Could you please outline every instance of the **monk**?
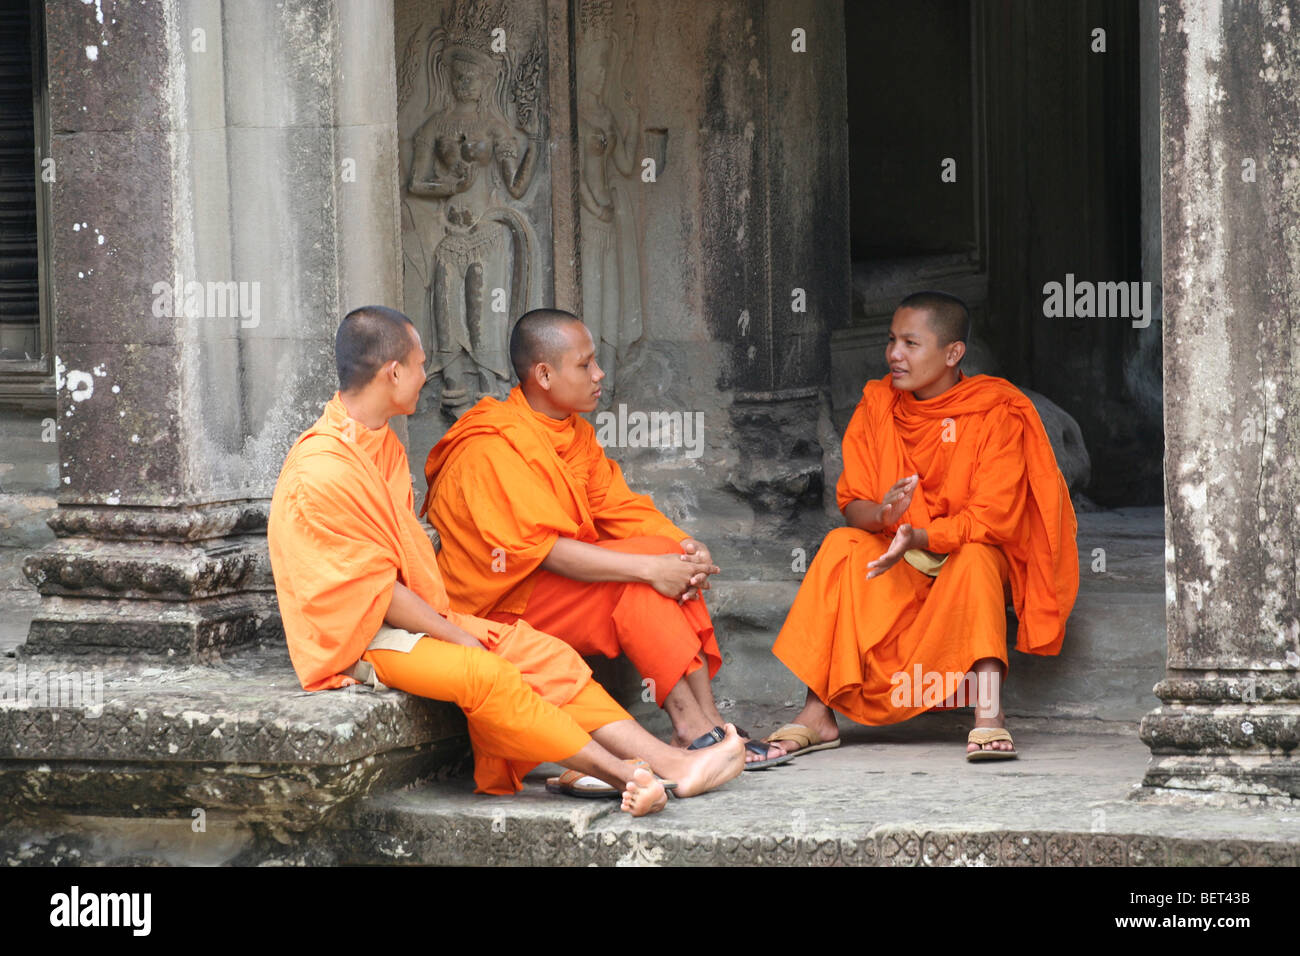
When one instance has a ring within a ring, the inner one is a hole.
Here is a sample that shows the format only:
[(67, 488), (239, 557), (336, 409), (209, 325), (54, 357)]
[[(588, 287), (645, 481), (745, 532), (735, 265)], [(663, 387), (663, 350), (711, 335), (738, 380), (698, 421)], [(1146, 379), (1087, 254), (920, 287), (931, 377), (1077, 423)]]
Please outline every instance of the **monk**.
[(593, 679), (581, 657), (564, 643), (520, 621), (505, 625), (451, 609), (430, 539), (413, 513), (413, 494), (406, 451), (388, 424), (393, 415), (413, 414), (423, 381), (426, 357), (414, 327), (402, 313), (372, 305), (347, 314), (336, 333), (336, 356), (340, 387), (319, 420), (299, 438), (287, 456), (273, 496), (268, 528), (270, 557), (291, 660), (304, 690), (317, 691), (365, 681), (456, 704), (465, 712), (474, 753), (477, 792), (506, 795), (520, 790), (522, 777), (539, 762), (555, 761), (570, 769), (556, 788), (581, 795), (622, 792), (622, 809), (637, 816), (663, 809), (666, 784), (652, 774), (667, 776), (679, 797), (700, 794), (737, 776), (743, 767), (743, 743), (731, 726), (717, 748), (689, 754), (664, 744), (642, 729)]
[[(512, 330), (509, 355), (520, 381), (504, 402), (486, 397), (465, 413), (433, 448), (425, 465), (429, 488), (423, 509), (443, 541), (438, 560), (453, 604), (497, 622), (510, 623), (521, 618), (565, 640), (582, 655), (627, 656), (644, 678), (644, 685), (673, 721), (673, 746), (701, 749), (724, 737), (710, 682), (722, 663), (712, 623), (701, 594), (718, 570), (705, 546), (666, 518), (648, 497), (631, 492), (618, 465), (607, 456), (581, 413), (596, 409), (604, 375), (596, 360), (592, 336), (579, 318), (562, 310), (538, 309), (523, 315)], [(782, 750), (748, 741), (747, 769), (761, 769), (785, 760)]]
[(790, 754), (838, 746), (836, 712), (865, 725), (893, 724), (933, 708), (975, 704), (975, 727), (968, 736), (967, 760), (1009, 759), (1017, 756), (1001, 710), (1000, 689), (1007, 667), (1005, 610), (1009, 594), (1019, 620), (1016, 649), (1032, 654), (1057, 655), (1078, 590), (1077, 523), (1063, 476), (1034, 405), (1007, 380), (985, 375), (967, 376), (959, 369), (970, 327), (969, 312), (960, 298), (928, 291), (906, 297), (893, 315), (886, 354), (890, 374), (867, 384), (843, 439), (844, 470), (836, 494), (847, 523), (824, 538), (772, 650), (808, 688), (805, 705), (794, 721), (766, 738)]

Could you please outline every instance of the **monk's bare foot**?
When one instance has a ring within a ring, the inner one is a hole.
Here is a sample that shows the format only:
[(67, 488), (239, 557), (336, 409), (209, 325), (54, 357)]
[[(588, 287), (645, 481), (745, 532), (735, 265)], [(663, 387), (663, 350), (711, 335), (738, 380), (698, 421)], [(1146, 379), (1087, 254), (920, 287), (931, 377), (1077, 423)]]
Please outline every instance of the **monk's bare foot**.
[[(806, 727), (823, 742), (827, 742), (838, 739), (839, 735), (838, 727), (832, 711), (818, 700), (813, 699), (809, 701), (797, 716), (788, 722)], [(773, 748), (780, 750), (781, 754), (797, 751), (798, 743), (792, 740), (776, 740), (772, 742)]]
[(621, 810), (637, 817), (661, 811), (667, 804), (667, 793), (661, 783), (645, 767), (634, 770), (633, 779), (627, 783), (622, 796)]
[(678, 787), (675, 792), (678, 797), (689, 797), (701, 794), (717, 787), (736, 777), (743, 772), (745, 761), (744, 744), (733, 725), (728, 723), (725, 727), (725, 740), (706, 748), (691, 752), (685, 759), (685, 770), (677, 776)]
[[(975, 743), (968, 743), (967, 752), (970, 753), (979, 750), (993, 750), (1010, 751), (1014, 749), (1014, 745), (1011, 741), (1003, 740), (989, 742), (982, 746)], [(1001, 718), (988, 718), (976, 717), (975, 728), (1005, 728), (1005, 720)]]

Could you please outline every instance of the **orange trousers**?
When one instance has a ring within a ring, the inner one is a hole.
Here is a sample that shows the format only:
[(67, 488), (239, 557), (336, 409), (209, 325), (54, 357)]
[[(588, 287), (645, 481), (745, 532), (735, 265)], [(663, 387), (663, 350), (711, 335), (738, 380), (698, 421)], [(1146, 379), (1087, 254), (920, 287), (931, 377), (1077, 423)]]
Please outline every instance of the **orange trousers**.
[(591, 741), (590, 732), (610, 723), (631, 718), (590, 675), (590, 671), (576, 653), (563, 642), (525, 625), (493, 629), (500, 634), (492, 648), (477, 649), (426, 637), (418, 641), (410, 653), (393, 650), (368, 650), (362, 658), (373, 665), (380, 683), (423, 697), (455, 703), (465, 712), (475, 759), (476, 793), (510, 794), (522, 789), (522, 778), (540, 762), (557, 762), (571, 757)]
[(894, 724), (934, 708), (937, 702), (924, 700), (916, 678), (937, 675), (949, 692), (980, 658), (999, 659), (1006, 673), (1006, 613), (1009, 566), (1000, 547), (969, 542), (951, 553), (935, 578), (925, 575), (901, 559), (885, 573), (867, 581), (867, 563), (885, 553), (893, 536), (846, 527), (829, 532), (809, 569), (773, 648), (773, 653), (828, 706), (857, 722), (872, 725)]
[[(679, 605), (676, 600), (662, 596), (647, 584), (623, 582), (581, 582), (539, 569), (536, 583), (522, 616), (497, 612), (488, 618), (509, 623), (520, 618), (564, 640), (580, 654), (614, 658), (624, 653), (653, 690), (656, 702), (661, 708), (667, 695), (683, 676), (706, 664), (711, 679), (722, 664), (711, 618), (701, 596)], [(682, 554), (679, 544), (666, 537), (645, 536), (595, 542), (596, 546), (625, 553)]]

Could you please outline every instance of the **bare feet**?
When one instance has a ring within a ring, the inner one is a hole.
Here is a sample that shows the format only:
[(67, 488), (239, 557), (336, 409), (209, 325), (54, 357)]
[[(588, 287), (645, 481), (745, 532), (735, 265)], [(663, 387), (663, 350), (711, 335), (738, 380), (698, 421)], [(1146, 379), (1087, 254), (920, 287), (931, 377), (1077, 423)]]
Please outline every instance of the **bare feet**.
[(661, 811), (667, 804), (667, 794), (664, 788), (649, 770), (641, 767), (634, 771), (632, 780), (628, 781), (622, 796), (621, 809), (637, 817)]
[(725, 725), (725, 737), (722, 741), (704, 749), (690, 752), (684, 756), (681, 772), (677, 773), (678, 789), (674, 792), (681, 797), (695, 796), (715, 788), (738, 776), (745, 769), (744, 744), (733, 725), (729, 723)]
[[(814, 695), (809, 693), (805, 706), (790, 723), (802, 725), (824, 742), (832, 741), (838, 739), (839, 733), (833, 712)], [(783, 754), (795, 751), (798, 745), (794, 740), (777, 740), (772, 742), (772, 748), (778, 750)]]

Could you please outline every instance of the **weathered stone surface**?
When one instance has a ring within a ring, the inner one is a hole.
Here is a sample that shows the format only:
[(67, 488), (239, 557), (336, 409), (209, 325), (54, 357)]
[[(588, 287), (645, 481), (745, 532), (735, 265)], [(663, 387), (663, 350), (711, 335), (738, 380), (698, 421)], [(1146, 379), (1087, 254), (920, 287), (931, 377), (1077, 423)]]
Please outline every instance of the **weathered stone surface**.
[[(1300, 434), (1294, 424), (1300, 412), (1300, 381), (1293, 348), (1295, 303), (1300, 295), (1300, 202), (1293, 159), (1300, 146), (1300, 78), (1282, 67), (1300, 57), (1300, 37), (1267, 6), (1238, 7), (1184, 0), (1163, 5), (1160, 31), (1164, 254), (1166, 439), (1168, 677), (1156, 690), (1165, 704), (1143, 720), (1143, 735), (1155, 755), (1145, 783), (1175, 792), (1220, 791), (1251, 796), (1298, 797), (1296, 747), (1300, 705), (1289, 690), (1300, 667), (1300, 588), (1296, 573), (1300, 534)], [(1247, 159), (1256, 171), (1253, 182), (1242, 170)], [(1266, 684), (1272, 689), (1266, 700), (1256, 691)]]
[(289, 826), (307, 826), (336, 805), (373, 790), (391, 788), (463, 762), (466, 752), (463, 717), (456, 708), (393, 691), (377, 693), (362, 685), (334, 692), (303, 693), (281, 646), (229, 656), (215, 666), (152, 665), (116, 658), (25, 660), (0, 667), (0, 810), (40, 818), (62, 813), (143, 815), (189, 813), (194, 807), (239, 816), (241, 823), (270, 821)]
[(524, 792), (511, 797), (474, 796), (470, 779), (459, 776), (359, 798), (306, 831), (244, 822), (213, 810), (206, 834), (192, 833), (188, 809), (169, 817), (63, 816), (57, 826), (11, 823), (0, 829), (0, 858), (10, 863), (99, 862), (358, 864), (696, 866), (700, 865), (893, 866), (1283, 866), (1300, 864), (1300, 829), (1286, 808), (1171, 805), (1127, 799), (1147, 753), (1129, 724), (1121, 734), (1055, 733), (1012, 722), (1022, 758), (1010, 764), (968, 764), (960, 758), (966, 721), (934, 715), (894, 728), (846, 728), (846, 744), (838, 750), (808, 756), (771, 771), (746, 774), (712, 794), (671, 802), (661, 814), (637, 820), (619, 812), (616, 802), (565, 799), (546, 794), (542, 780), (557, 769), (546, 765), (528, 778)]

